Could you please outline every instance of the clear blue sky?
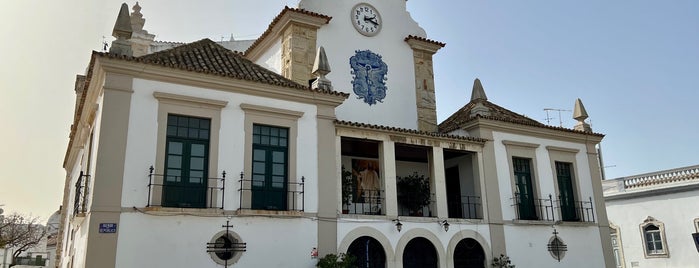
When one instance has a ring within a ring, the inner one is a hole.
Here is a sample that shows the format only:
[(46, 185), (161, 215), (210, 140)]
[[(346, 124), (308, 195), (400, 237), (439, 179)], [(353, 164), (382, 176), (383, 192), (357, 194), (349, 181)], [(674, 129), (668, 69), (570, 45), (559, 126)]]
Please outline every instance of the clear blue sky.
[[(545, 108), (572, 110), (575, 98), (581, 98), (586, 106), (594, 130), (607, 135), (602, 144), (608, 178), (699, 164), (699, 143), (695, 142), (699, 132), (699, 1), (687, 0), (659, 1), (636, 0), (614, 1), (529, 1), (511, 0), (443, 1), (409, 0), (408, 9), (414, 18), (427, 32), (429, 38), (448, 44), (434, 58), (439, 121), (444, 119), (468, 101), (473, 80), (480, 77), (490, 101), (545, 123)], [(75, 74), (84, 74), (92, 50), (100, 50), (103, 35), (111, 42), (111, 29), (122, 1), (107, 0), (101, 1), (77, 0), (55, 1), (28, 0), (5, 2), (0, 10), (0, 33), (4, 36), (0, 46), (0, 123), (3, 127), (0, 137), (6, 144), (0, 158), (0, 202), (6, 210), (32, 213), (46, 219), (61, 203), (65, 175), (62, 164), (73, 114)], [(207, 38), (215, 40), (228, 39), (231, 34), (242, 39), (252, 39), (261, 34), (284, 5), (295, 6), (296, 0), (211, 0), (207, 1), (161, 0), (140, 0), (146, 22), (145, 29), (156, 35), (158, 40), (187, 42)], [(564, 127), (571, 127), (575, 123), (570, 112), (562, 112)], [(558, 125), (558, 113), (551, 113), (552, 124)]]

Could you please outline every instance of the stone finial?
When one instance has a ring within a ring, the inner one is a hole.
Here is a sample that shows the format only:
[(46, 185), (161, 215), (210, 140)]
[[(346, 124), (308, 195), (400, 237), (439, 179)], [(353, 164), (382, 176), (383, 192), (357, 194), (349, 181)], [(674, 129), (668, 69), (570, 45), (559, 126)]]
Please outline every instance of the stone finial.
[(144, 25), (145, 25), (145, 19), (143, 19), (143, 14), (140, 12), (142, 8), (140, 6), (138, 2), (132, 7), (133, 12), (131, 14), (130, 19), (131, 25), (133, 32), (137, 32), (142, 30)]
[(482, 101), (486, 101), (487, 97), (480, 81), (478, 78), (476, 78), (473, 87), (472, 91), (471, 102), (475, 102), (474, 108), (471, 108), (470, 115), (472, 118), (478, 115), (482, 116), (486, 116), (490, 115), (490, 109), (484, 105)]
[(117, 39), (112, 42), (112, 46), (110, 48), (110, 53), (118, 54), (119, 55), (132, 56), (133, 54), (131, 47), (131, 43), (127, 40), (132, 37), (132, 30), (131, 21), (128, 10), (128, 6), (126, 3), (122, 3), (113, 31), (113, 36)]
[(113, 30), (113, 37), (120, 39), (127, 39), (131, 38), (133, 30), (132, 31), (131, 21), (128, 10), (128, 5), (125, 3), (123, 3), (120, 10), (116, 21)]
[(324, 48), (322, 46), (318, 48), (315, 60), (312, 71), (312, 75), (313, 74), (317, 76), (316, 80), (312, 83), (311, 87), (314, 89), (333, 90), (332, 83), (325, 76), (332, 71), (331, 70)]
[(471, 101), (478, 99), (488, 100), (484, 90), (480, 80), (477, 77), (474, 82), (472, 92)]
[(585, 123), (585, 119), (587, 119), (588, 115), (582, 102), (579, 98), (576, 100), (574, 109), (573, 118), (579, 122), (574, 126), (575, 130), (587, 132), (592, 132), (591, 126), (589, 124)]

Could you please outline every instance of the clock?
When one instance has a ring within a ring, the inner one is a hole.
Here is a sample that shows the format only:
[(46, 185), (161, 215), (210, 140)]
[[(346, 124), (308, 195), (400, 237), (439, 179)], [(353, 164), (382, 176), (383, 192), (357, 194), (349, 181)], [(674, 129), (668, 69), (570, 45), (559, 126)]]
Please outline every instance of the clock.
[(359, 3), (353, 7), (350, 14), (350, 18), (355, 29), (360, 33), (364, 35), (369, 37), (374, 36), (380, 32), (382, 26), (382, 22), (381, 17), (377, 9), (369, 4), (365, 3)]

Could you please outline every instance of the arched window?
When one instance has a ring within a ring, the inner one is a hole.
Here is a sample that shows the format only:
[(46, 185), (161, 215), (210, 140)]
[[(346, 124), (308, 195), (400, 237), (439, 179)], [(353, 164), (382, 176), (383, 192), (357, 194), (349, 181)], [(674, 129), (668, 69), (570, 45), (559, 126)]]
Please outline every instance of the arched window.
[(664, 228), (664, 224), (649, 216), (640, 227), (642, 233), (644, 244), (644, 252), (646, 258), (665, 257), (669, 257), (669, 252), (667, 247), (667, 243), (665, 239)]
[(456, 246), (454, 252), (454, 268), (485, 268), (485, 254), (483, 249), (481, 245), (475, 240), (471, 238), (467, 238), (460, 241)]
[(427, 268), (438, 267), (438, 257), (437, 252), (434, 246), (428, 239), (421, 237), (416, 237), (409, 241), (405, 248), (402, 258), (403, 260), (403, 268)]
[(353, 241), (348, 248), (347, 253), (357, 258), (357, 260), (354, 267), (363, 268), (381, 268), (386, 267), (386, 255), (383, 247), (380, 242), (373, 238), (368, 236), (362, 236)]

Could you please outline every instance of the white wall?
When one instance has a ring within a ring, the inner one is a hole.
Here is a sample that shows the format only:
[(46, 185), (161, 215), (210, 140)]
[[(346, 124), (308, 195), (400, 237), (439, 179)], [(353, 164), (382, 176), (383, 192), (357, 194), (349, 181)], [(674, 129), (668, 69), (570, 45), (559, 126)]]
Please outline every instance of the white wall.
[[(206, 251), (206, 245), (219, 231), (226, 231), (221, 226), (226, 224), (227, 217), (165, 216), (154, 216), (136, 212), (121, 214), (118, 238), (116, 267), (130, 268), (135, 267), (183, 267), (218, 268), (223, 266), (214, 262)], [(232, 217), (229, 222), (233, 226), (231, 230), (239, 235), (243, 242), (247, 244), (247, 250), (233, 267), (315, 267), (316, 260), (310, 258), (311, 249), (317, 246), (317, 221), (305, 218), (286, 219), (282, 220), (270, 217)]]
[[(606, 206), (610, 223), (619, 227), (619, 231), (621, 235), (621, 240), (626, 267), (651, 267), (655, 268), (674, 267), (695, 267), (699, 262), (699, 255), (690, 235), (698, 231), (694, 228), (694, 219), (699, 218), (699, 211), (694, 204), (699, 204), (699, 190), (693, 191), (679, 192), (661, 195), (641, 197), (619, 200), (606, 200)], [(639, 227), (649, 215), (664, 224), (667, 246), (669, 253), (669, 258), (645, 258), (643, 238)], [(632, 266), (632, 263), (638, 263), (638, 266)]]
[(604, 257), (600, 247), (601, 243), (598, 226), (568, 226), (556, 225), (556, 229), (559, 233), (558, 236), (568, 247), (563, 259), (559, 262), (553, 258), (547, 249), (547, 244), (552, 236), (553, 228), (549, 225), (508, 225), (504, 226), (507, 250), (507, 254), (513, 263), (518, 267), (535, 267), (540, 268), (553, 267), (579, 267), (583, 268), (592, 267), (604, 267)]
[[(298, 7), (333, 17), (329, 24), (322, 26), (318, 31), (317, 46), (324, 46), (332, 71), (327, 77), (332, 81), (335, 90), (350, 93), (350, 97), (336, 110), (338, 119), (352, 121), (414, 129), (417, 129), (417, 118), (415, 92), (414, 63), (412, 50), (404, 40), (408, 35), (412, 35), (425, 37), (425, 33), (410, 16), (406, 9), (405, 0), (334, 1), (318, 0), (302, 0)], [(383, 102), (370, 106), (354, 94), (351, 83), (352, 79), (349, 62), (350, 57), (355, 56), (355, 50), (367, 50), (367, 49), (382, 56), (382, 60), (388, 65), (387, 94)], [(384, 25), (380, 33), (372, 37), (367, 37), (357, 32), (351, 24), (350, 15), (351, 10), (354, 5), (361, 2), (369, 3), (379, 11)]]
[(122, 192), (122, 207), (146, 207), (148, 192), (148, 170), (151, 165), (156, 166), (157, 124), (158, 101), (152, 96), (155, 91), (217, 100), (228, 101), (228, 105), (221, 110), (221, 124), (219, 136), (219, 157), (209, 161), (218, 161), (218, 170), (209, 170), (209, 176), (219, 176), (225, 170), (228, 175), (226, 180), (225, 209), (237, 209), (239, 205), (239, 173), (244, 170), (244, 155), (245, 135), (252, 135), (243, 132), (244, 120), (244, 111), (239, 107), (241, 103), (251, 104), (304, 112), (303, 116), (298, 121), (297, 155), (288, 157), (296, 159), (297, 178), (289, 178), (289, 182), (300, 181), (301, 176), (306, 177), (305, 192), (305, 212), (317, 212), (317, 183), (318, 179), (316, 107), (311, 105), (221, 91), (140, 79), (134, 79), (132, 100), (130, 114), (124, 178), (124, 186)]
[(263, 67), (273, 71), (277, 73), (277, 74), (281, 74), (282, 65), (281, 56), (281, 38), (278, 38), (272, 43), (275, 44), (266, 51), (260, 57), (255, 63)]
[[(500, 191), (501, 208), (503, 212), (503, 220), (509, 220), (516, 219), (515, 209), (512, 205), (513, 194), (512, 190), (514, 186), (511, 181), (511, 171), (509, 167), (509, 161), (505, 145), (501, 142), (504, 140), (522, 142), (535, 144), (539, 144), (539, 147), (535, 149), (536, 165), (533, 169), (533, 180), (536, 190), (539, 194), (538, 198), (547, 199), (550, 193), (556, 200), (556, 190), (554, 182), (556, 178), (553, 172), (547, 146), (553, 146), (580, 150), (575, 154), (575, 165), (577, 177), (574, 177), (580, 201), (589, 201), (590, 196), (594, 199), (590, 172), (586, 149), (584, 144), (545, 139), (508, 133), (498, 132), (493, 132), (494, 146), (497, 169), (497, 174)], [(560, 211), (555, 211), (555, 215), (556, 219), (561, 219)], [(603, 208), (594, 207), (595, 215), (598, 210)]]

